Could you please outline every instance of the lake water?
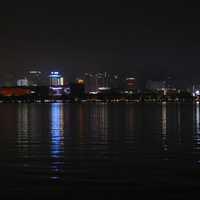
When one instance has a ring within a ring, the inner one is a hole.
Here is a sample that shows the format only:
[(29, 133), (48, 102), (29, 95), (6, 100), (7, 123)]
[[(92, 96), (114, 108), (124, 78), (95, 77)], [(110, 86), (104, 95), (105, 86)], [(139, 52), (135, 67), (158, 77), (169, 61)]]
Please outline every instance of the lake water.
[(156, 103), (129, 103), (115, 104), (95, 103), (71, 104), (53, 103), (51, 104), (0, 104), (0, 171), (1, 195), (10, 196), (37, 197), (59, 197), (70, 194), (75, 195), (89, 195), (101, 199), (106, 195), (118, 198), (129, 193), (133, 196), (152, 195), (156, 194), (161, 197), (175, 197), (180, 198), (197, 194), (200, 190), (200, 104)]

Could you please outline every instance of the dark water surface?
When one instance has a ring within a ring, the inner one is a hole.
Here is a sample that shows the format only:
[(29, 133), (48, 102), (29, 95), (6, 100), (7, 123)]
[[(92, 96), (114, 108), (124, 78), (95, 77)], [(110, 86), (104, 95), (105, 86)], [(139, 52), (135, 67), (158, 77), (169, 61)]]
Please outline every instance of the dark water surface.
[(70, 194), (75, 196), (82, 195), (89, 195), (97, 199), (102, 199), (110, 196), (116, 199), (128, 194), (135, 196), (158, 196), (162, 198), (184, 198), (200, 193), (200, 104), (152, 103), (141, 104), (137, 103), (121, 104), (71, 104), (53, 103), (51, 104), (0, 104), (0, 173), (1, 195), (14, 197), (20, 195), (24, 197), (59, 197)]

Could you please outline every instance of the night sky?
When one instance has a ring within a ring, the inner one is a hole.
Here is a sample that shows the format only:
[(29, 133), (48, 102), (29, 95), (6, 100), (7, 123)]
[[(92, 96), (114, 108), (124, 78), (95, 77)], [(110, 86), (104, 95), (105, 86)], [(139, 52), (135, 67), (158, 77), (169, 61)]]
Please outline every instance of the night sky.
[(115, 73), (128, 74), (136, 76), (141, 80), (152, 79), (162, 79), (169, 76), (179, 79), (197, 80), (200, 73), (200, 9), (197, 5), (187, 4), (182, 1), (173, 1), (173, 4), (168, 1), (149, 1), (149, 3), (143, 1), (128, 3), (124, 1), (90, 1), (66, 1), (65, 4), (58, 1), (51, 3), (38, 3), (28, 0), (26, 4), (14, 3), (8, 3), (0, 7), (0, 75), (1, 81), (7, 78), (15, 77), (25, 73), (27, 70), (38, 69), (47, 74), (51, 70), (59, 70), (69, 79), (80, 76), (85, 72), (91, 72), (106, 71)]

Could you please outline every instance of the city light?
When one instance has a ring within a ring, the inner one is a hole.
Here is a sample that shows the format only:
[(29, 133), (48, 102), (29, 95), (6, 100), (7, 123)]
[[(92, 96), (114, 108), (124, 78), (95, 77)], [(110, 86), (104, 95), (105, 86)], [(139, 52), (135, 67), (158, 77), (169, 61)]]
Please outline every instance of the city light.
[(105, 90), (110, 90), (112, 88), (108, 87), (99, 87), (98, 89), (102, 91)]
[(63, 86), (64, 84), (64, 79), (59, 72), (51, 72), (49, 76), (50, 86), (54, 87)]
[[(39, 71), (33, 70), (27, 72), (25, 78), (18, 79), (16, 82), (17, 84), (13, 87), (9, 86), (6, 88), (2, 86), (0, 96), (0, 101), (6, 97), (11, 96), (9, 97), (13, 99), (20, 96), (29, 101), (39, 101), (43, 99), (50, 100), (55, 97), (56, 100), (69, 101), (80, 101), (84, 100), (88, 101), (92, 100), (107, 101), (111, 102), (116, 99), (120, 99), (120, 101), (134, 101), (138, 102), (143, 101), (157, 101), (161, 102), (166, 101), (178, 101), (182, 100), (197, 101), (200, 95), (200, 85), (196, 84), (196, 85), (193, 84), (191, 89), (182, 89), (176, 88), (170, 78), (170, 82), (166, 80), (160, 80), (156, 81), (148, 80), (146, 86), (145, 90), (140, 90), (139, 86), (139, 82), (137, 78), (128, 76), (129, 77), (122, 77), (122, 75), (114, 73), (103, 72), (95, 73), (84, 73), (82, 78), (81, 76), (77, 78), (72, 81), (66, 81), (62, 75), (59, 71), (51, 71), (47, 77), (49, 82), (49, 85), (41, 76), (42, 73)], [(17, 89), (18, 88), (27, 89), (25, 90), (29, 92), (22, 92)], [(41, 83), (45, 83), (47, 85), (41, 85)], [(17, 99), (16, 101), (21, 100), (22, 99)], [(4, 101), (8, 101), (7, 99)]]
[(59, 75), (59, 72), (51, 72), (52, 75)]

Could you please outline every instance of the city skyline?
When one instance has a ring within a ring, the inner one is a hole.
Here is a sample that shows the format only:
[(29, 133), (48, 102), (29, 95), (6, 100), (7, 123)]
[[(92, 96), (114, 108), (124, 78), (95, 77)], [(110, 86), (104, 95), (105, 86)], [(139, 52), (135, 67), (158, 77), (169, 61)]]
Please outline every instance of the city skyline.
[(200, 85), (200, 80), (194, 81), (176, 79), (176, 77), (168, 76), (166, 75), (162, 80), (161, 78), (157, 79), (150, 77), (142, 83), (138, 77), (131, 74), (120, 74), (104, 72), (86, 72), (80, 75), (76, 75), (73, 79), (68, 79), (62, 72), (58, 71), (52, 71), (47, 73), (37, 70), (32, 70), (25, 72), (17, 77), (16, 76), (6, 80), (0, 84), (0, 87), (4, 87), (27, 86), (47, 86), (52, 84), (49, 84), (50, 78), (55, 72), (59, 76), (61, 76), (62, 80), (57, 80), (62, 82), (61, 86), (62, 85), (66, 85), (77, 82), (80, 79), (84, 80), (85, 84), (85, 90), (88, 91), (97, 90), (93, 88), (100, 88), (104, 89), (105, 88), (116, 89), (123, 88), (126, 81), (128, 84), (128, 80), (133, 80), (137, 82), (133, 84), (138, 90), (143, 90), (148, 89), (153, 90), (161, 88), (174, 88), (178, 89), (185, 90), (191, 89), (193, 85)]

